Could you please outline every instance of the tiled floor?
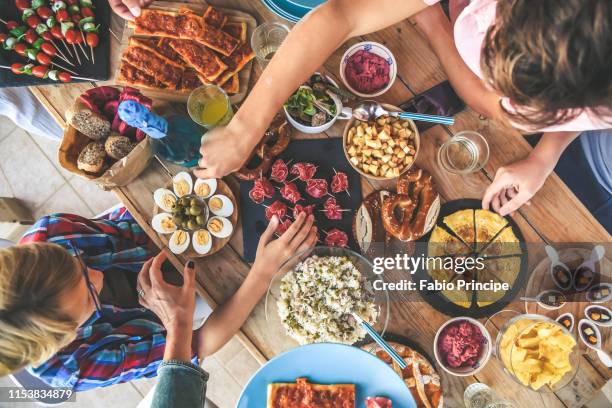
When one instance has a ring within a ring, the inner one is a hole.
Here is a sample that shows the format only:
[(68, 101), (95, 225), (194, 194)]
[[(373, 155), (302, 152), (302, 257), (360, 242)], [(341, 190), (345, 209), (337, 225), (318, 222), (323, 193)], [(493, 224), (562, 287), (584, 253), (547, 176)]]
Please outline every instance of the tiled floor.
[(36, 135), (31, 135), (16, 126), (9, 120), (4, 117), (0, 117), (0, 196), (18, 198), (31, 211), (35, 218), (54, 212), (70, 212), (85, 216), (93, 216), (114, 205), (118, 202), (113, 193), (100, 190), (96, 185), (61, 168), (57, 160), (57, 153), (59, 142)]
[[(4, 117), (0, 115), (0, 197), (14, 197), (20, 199), (35, 218), (55, 212), (69, 212), (85, 216), (93, 216), (115, 205), (118, 201), (112, 193), (102, 191), (94, 184), (61, 168), (57, 159), (57, 152), (60, 142), (29, 134)], [(221, 408), (234, 407), (242, 388), (259, 365), (236, 339), (232, 339), (221, 351), (205, 360), (204, 368), (211, 374), (207, 389), (207, 397)], [(76, 403), (65, 405), (76, 408), (119, 407), (135, 407), (156, 383), (156, 379), (145, 379), (78, 394)], [(8, 228), (6, 224), (0, 223), (0, 237), (15, 240), (23, 233), (24, 228)], [(35, 404), (10, 404), (0, 402), (0, 408), (28, 408)], [(10, 378), (0, 378), (0, 387), (13, 386)]]

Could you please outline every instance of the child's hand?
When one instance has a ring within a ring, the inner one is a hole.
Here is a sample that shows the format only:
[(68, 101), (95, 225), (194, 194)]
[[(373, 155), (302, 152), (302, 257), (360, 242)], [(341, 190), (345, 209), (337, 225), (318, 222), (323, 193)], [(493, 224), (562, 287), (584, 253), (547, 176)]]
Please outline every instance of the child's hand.
[(109, 4), (113, 11), (124, 19), (132, 21), (134, 18), (139, 16), (141, 12), (141, 9), (149, 5), (154, 0), (109, 0)]
[(253, 270), (269, 279), (276, 273), (284, 262), (292, 256), (315, 245), (317, 238), (317, 228), (313, 226), (314, 218), (311, 214), (307, 218), (304, 213), (301, 213), (294, 222), (280, 238), (273, 240), (274, 234), (279, 222), (276, 216), (273, 217), (265, 231), (260, 238)]
[(552, 170), (547, 164), (540, 161), (535, 156), (531, 156), (525, 159), (500, 168), (497, 170), (495, 178), (492, 183), (485, 192), (482, 202), (482, 207), (487, 210), (491, 207), (495, 211), (504, 216), (512, 213), (528, 202), (541, 187)]

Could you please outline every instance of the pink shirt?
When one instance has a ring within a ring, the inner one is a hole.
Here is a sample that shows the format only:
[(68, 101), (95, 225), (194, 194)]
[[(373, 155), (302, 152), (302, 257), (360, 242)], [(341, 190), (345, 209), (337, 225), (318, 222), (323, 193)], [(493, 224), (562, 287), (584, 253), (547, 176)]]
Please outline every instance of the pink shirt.
[[(497, 0), (472, 0), (457, 18), (454, 28), (455, 43), (460, 55), (468, 67), (481, 78), (483, 77), (480, 67), (481, 50), (488, 28), (494, 22), (496, 15)], [(598, 116), (590, 110), (586, 110), (574, 119), (559, 125), (555, 125), (540, 129), (526, 129), (517, 123), (515, 126), (531, 132), (542, 131), (550, 132), (555, 131), (583, 131), (599, 129), (607, 129), (612, 127), (612, 112), (604, 117)], [(510, 111), (514, 109), (510, 100), (504, 97), (501, 102), (504, 107)], [(426, 4), (433, 5), (441, 0), (423, 0)]]

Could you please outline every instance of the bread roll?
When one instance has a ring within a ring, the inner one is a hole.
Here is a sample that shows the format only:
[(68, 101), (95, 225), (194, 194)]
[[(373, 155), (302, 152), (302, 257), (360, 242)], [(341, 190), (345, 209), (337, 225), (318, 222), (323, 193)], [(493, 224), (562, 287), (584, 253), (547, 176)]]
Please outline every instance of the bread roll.
[(105, 150), (107, 155), (116, 160), (119, 160), (128, 155), (132, 151), (135, 146), (135, 144), (127, 137), (119, 135), (110, 135), (104, 145)]
[(68, 123), (84, 135), (93, 140), (101, 140), (105, 138), (110, 134), (111, 128), (111, 123), (106, 118), (101, 115), (96, 113), (89, 109), (81, 106), (73, 107), (66, 112)]
[(84, 171), (91, 173), (100, 173), (104, 169), (105, 165), (105, 159), (106, 155), (103, 142), (90, 142), (81, 152), (77, 160), (77, 164), (78, 168)]

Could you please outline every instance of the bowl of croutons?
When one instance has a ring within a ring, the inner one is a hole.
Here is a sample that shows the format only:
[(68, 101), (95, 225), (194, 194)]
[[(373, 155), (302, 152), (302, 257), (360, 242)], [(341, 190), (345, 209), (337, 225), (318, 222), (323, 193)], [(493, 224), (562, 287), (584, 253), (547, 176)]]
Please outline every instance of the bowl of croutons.
[[(412, 120), (402, 119), (389, 115), (385, 115), (373, 120), (365, 122), (354, 118), (348, 121), (343, 134), (343, 144), (346, 157), (355, 170), (364, 176), (373, 179), (380, 180), (395, 179), (412, 167), (419, 151), (420, 143), (420, 137), (417, 127)], [(388, 112), (396, 112), (401, 111), (397, 106), (382, 104)]]

